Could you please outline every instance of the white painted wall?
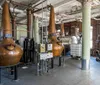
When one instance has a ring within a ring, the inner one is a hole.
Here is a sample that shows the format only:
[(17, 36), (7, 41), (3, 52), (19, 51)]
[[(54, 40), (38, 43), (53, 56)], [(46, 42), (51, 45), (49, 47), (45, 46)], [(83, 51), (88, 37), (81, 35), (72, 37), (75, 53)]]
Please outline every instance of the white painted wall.
[(27, 26), (23, 25), (19, 25), (18, 27), (17, 25), (17, 40), (18, 40), (22, 37), (27, 37)]

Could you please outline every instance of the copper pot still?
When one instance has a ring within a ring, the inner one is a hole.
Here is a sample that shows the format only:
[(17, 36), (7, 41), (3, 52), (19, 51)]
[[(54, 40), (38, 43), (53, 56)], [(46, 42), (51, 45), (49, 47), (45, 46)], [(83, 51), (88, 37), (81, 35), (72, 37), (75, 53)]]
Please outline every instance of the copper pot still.
[(50, 14), (49, 27), (49, 36), (50, 40), (53, 45), (53, 55), (54, 57), (58, 57), (61, 56), (62, 52), (64, 48), (64, 46), (58, 41), (60, 40), (57, 40), (56, 34), (55, 21), (55, 17), (54, 8), (51, 4), (50, 9)]
[(3, 30), (3, 39), (1, 43), (0, 44), (0, 66), (5, 66), (16, 65), (20, 60), (22, 56), (23, 52), (22, 48), (18, 45), (14, 43), (13, 39), (12, 38), (12, 30), (10, 24), (11, 26), (10, 22), (10, 18), (9, 9), (8, 3), (6, 0), (5, 3), (3, 5), (2, 17), (3, 21), (2, 19), (2, 24), (3, 28), (2, 26)]

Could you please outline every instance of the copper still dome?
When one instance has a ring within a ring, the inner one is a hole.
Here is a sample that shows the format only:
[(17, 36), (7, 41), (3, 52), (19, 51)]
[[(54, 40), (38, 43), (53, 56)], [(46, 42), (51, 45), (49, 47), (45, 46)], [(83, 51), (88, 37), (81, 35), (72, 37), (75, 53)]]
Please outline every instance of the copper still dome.
[(2, 21), (3, 35), (3, 39), (0, 44), (0, 66), (8, 66), (17, 64), (20, 60), (22, 56), (23, 52), (22, 48), (18, 45), (14, 43), (13, 39), (12, 38), (12, 30), (10, 24), (11, 26), (10, 22), (10, 18), (9, 9), (8, 3), (6, 0), (5, 3), (3, 5), (2, 17)]

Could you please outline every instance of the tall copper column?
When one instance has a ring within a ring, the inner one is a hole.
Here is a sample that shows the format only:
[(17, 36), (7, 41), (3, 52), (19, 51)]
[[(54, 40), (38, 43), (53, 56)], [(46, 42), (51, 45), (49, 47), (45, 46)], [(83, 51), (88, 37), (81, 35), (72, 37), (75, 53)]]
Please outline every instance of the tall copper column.
[(6, 0), (5, 3), (3, 5), (2, 17), (3, 21), (2, 19), (3, 23), (2, 21), (3, 26), (2, 24), (3, 28), (3, 39), (0, 45), (0, 66), (6, 66), (13, 65), (17, 64), (20, 60), (22, 56), (23, 52), (20, 46), (16, 45), (13, 40), (12, 37), (12, 31), (10, 22), (10, 18), (9, 9), (8, 3)]
[(50, 11), (50, 15), (49, 28), (49, 37), (51, 41), (51, 42), (53, 45), (53, 56), (55, 57), (59, 57), (60, 56), (62, 52), (64, 47), (63, 47), (59, 41), (57, 39), (56, 34), (55, 21), (55, 19), (54, 8), (51, 4), (50, 9), (51, 7)]

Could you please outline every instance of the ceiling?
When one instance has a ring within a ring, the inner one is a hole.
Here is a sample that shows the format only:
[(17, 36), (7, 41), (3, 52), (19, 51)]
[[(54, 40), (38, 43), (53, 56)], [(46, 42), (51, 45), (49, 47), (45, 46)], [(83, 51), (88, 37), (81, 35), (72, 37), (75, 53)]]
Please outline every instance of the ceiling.
[[(56, 23), (61, 23), (61, 21), (66, 22), (74, 21), (77, 20), (81, 20), (82, 18), (82, 6), (80, 2), (82, 0), (7, 0), (11, 2), (10, 6), (10, 10), (11, 10), (13, 14), (13, 10), (15, 13), (14, 13), (16, 16), (16, 21), (18, 22), (25, 23), (27, 22), (26, 17), (27, 19), (26, 13), (26, 9), (30, 7), (32, 7), (32, 9), (37, 10), (43, 8), (41, 7), (46, 7), (46, 6), (51, 4), (53, 5), (55, 9), (56, 19)], [(37, 12), (35, 12), (35, 16), (39, 17), (40, 22), (47, 22), (48, 24), (49, 16), (49, 10), (47, 9), (42, 10)], [(100, 1), (98, 0), (93, 0), (92, 5), (92, 18), (94, 18), (100, 16)], [(2, 6), (2, 4), (3, 4), (5, 0), (0, 0), (0, 6)], [(0, 13), (1, 15), (2, 13), (2, 7), (0, 7), (1, 8)], [(42, 4), (38, 5), (40, 3)], [(40, 2), (44, 2), (42, 3)], [(13, 9), (14, 7), (14, 10)]]

